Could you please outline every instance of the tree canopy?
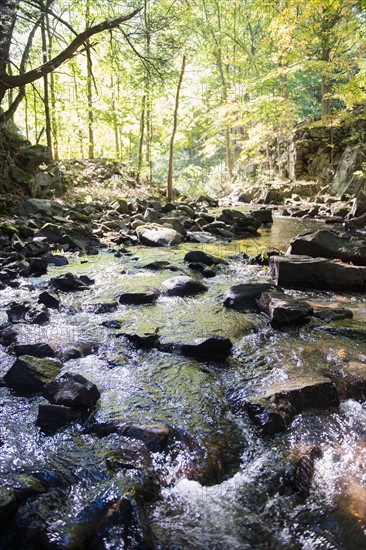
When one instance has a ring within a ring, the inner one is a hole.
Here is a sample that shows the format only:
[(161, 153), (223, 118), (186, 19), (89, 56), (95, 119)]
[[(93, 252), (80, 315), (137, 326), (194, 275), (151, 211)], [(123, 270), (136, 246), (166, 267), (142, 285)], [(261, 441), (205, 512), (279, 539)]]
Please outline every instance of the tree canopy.
[[(0, 95), (4, 118), (15, 115), (15, 121), (31, 141), (49, 144), (55, 158), (107, 156), (121, 160), (135, 170), (138, 178), (163, 182), (173, 167), (172, 142), (175, 150), (174, 162), (175, 176), (183, 187), (193, 184), (198, 188), (209, 180), (219, 187), (225, 179), (233, 180), (253, 155), (266, 157), (268, 143), (285, 138), (297, 123), (335, 119), (338, 111), (366, 101), (365, 72), (365, 11), (360, 0), (231, 0), (143, 0), (120, 2), (105, 0), (3, 0), (0, 9)], [(182, 72), (182, 58), (186, 68)]]

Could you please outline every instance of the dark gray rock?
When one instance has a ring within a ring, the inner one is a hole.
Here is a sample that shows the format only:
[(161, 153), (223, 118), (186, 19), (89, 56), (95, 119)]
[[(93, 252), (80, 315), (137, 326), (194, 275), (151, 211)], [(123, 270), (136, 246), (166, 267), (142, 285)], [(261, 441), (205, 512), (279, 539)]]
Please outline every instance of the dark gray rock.
[(181, 351), (183, 355), (205, 360), (222, 360), (229, 356), (232, 350), (233, 344), (229, 338), (221, 336), (213, 336), (200, 340), (193, 344), (185, 344), (181, 346)]
[(79, 374), (65, 373), (59, 378), (51, 382), (44, 388), (43, 395), (52, 404), (84, 410), (88, 409), (94, 406), (100, 397), (100, 392), (95, 384)]
[(324, 308), (320, 310), (314, 312), (313, 316), (327, 323), (333, 322), (334, 321), (353, 318), (353, 313), (351, 309), (341, 308)]
[(308, 321), (313, 312), (313, 308), (306, 302), (297, 300), (281, 292), (275, 292), (265, 292), (258, 298), (256, 300), (260, 310), (265, 312), (269, 316), (272, 327), (280, 327), (290, 325), (298, 325)]
[[(17, 162), (22, 169), (28, 172), (33, 172), (42, 164), (48, 164), (52, 161), (51, 152), (48, 147), (41, 145), (32, 145), (21, 149), (17, 155)], [(38, 200), (36, 199), (29, 199), (32, 200)]]
[(194, 251), (191, 251), (186, 254), (184, 258), (185, 263), (186, 262), (190, 262), (204, 264), (208, 266), (216, 265), (223, 262), (223, 260), (214, 256), (211, 255), (203, 251), (197, 250)]
[(63, 208), (60, 204), (55, 201), (43, 199), (34, 199), (29, 199), (22, 203), (19, 209), (19, 215), (28, 217), (33, 216), (38, 214), (50, 217), (54, 215), (63, 215)]
[(210, 269), (207, 265), (200, 263), (189, 263), (188, 266), (190, 270), (200, 273), (203, 277), (207, 278), (211, 278), (216, 276), (218, 272), (214, 269)]
[(44, 255), (46, 253), (50, 251), (50, 246), (47, 240), (43, 237), (39, 237), (29, 242), (22, 248), (21, 253), (24, 257), (28, 258), (33, 257)]
[(150, 349), (155, 348), (159, 346), (159, 337), (156, 331), (155, 333), (147, 333), (143, 334), (131, 333), (123, 333), (116, 335), (119, 337), (121, 336), (125, 338), (135, 347), (139, 349)]
[(335, 386), (331, 380), (325, 377), (318, 375), (311, 377), (305, 375), (296, 379), (286, 381), (278, 385), (273, 386), (263, 395), (251, 396), (242, 402), (242, 408), (247, 411), (251, 419), (267, 434), (273, 434), (286, 429), (296, 414), (312, 408), (319, 409), (325, 409), (339, 406), (339, 397)]
[(306, 288), (330, 290), (366, 291), (366, 267), (362, 266), (346, 264), (325, 258), (314, 258), (309, 256), (297, 255), (290, 256), (274, 256), (270, 258), (269, 266), (270, 276), (275, 283), (281, 286), (289, 288)]
[(87, 303), (85, 308), (87, 312), (91, 312), (97, 314), (102, 314), (115, 311), (118, 307), (118, 303), (115, 299), (111, 298), (107, 298), (103, 299), (96, 299), (91, 302)]
[(40, 404), (39, 407), (37, 420), (37, 424), (45, 434), (50, 435), (73, 422), (80, 420), (82, 416), (82, 412), (80, 410), (65, 406), (52, 404)]
[(148, 448), (153, 452), (160, 452), (165, 449), (172, 434), (172, 430), (164, 424), (154, 424), (150, 425), (130, 423), (122, 426), (118, 429), (118, 433), (120, 433), (126, 437), (143, 441)]
[(53, 359), (46, 359), (29, 356), (20, 356), (15, 362), (4, 377), (5, 384), (20, 395), (29, 395), (42, 392), (43, 388), (58, 375), (62, 367), (61, 363)]
[(63, 348), (57, 352), (57, 356), (64, 362), (68, 361), (72, 359), (77, 359), (92, 354), (98, 350), (98, 343), (95, 341), (77, 341), (73, 345), (69, 345)]
[(58, 311), (60, 304), (60, 300), (58, 294), (56, 294), (56, 292), (45, 291), (40, 294), (38, 298), (38, 302), (45, 305), (47, 307), (51, 309), (57, 309)]
[(193, 296), (203, 292), (207, 291), (207, 286), (200, 282), (190, 277), (186, 276), (180, 276), (165, 280), (162, 284), (162, 289), (163, 293), (167, 296), (176, 296), (182, 297)]
[(347, 262), (351, 262), (356, 265), (361, 265), (366, 266), (366, 239), (362, 239), (357, 237), (352, 236), (347, 233), (342, 233), (332, 230), (322, 229), (317, 231), (300, 235), (291, 240), (288, 254), (295, 255), (305, 255), (313, 257), (319, 257), (337, 259)]
[(0, 530), (3, 530), (7, 524), (15, 514), (18, 508), (19, 504), (17, 500), (15, 492), (12, 488), (8, 487), (0, 487)]
[(244, 283), (230, 288), (226, 293), (224, 297), (224, 306), (233, 309), (240, 311), (245, 311), (250, 310), (255, 311), (259, 311), (259, 308), (256, 299), (263, 293), (269, 290), (281, 290), (280, 288), (270, 283)]
[(61, 291), (65, 292), (69, 292), (84, 291), (89, 289), (89, 286), (94, 282), (88, 282), (88, 279), (85, 279), (85, 277), (78, 277), (71, 273), (67, 273), (58, 277), (51, 279), (48, 286), (52, 289)]
[(6, 311), (9, 321), (10, 322), (15, 323), (24, 322), (30, 324), (35, 324), (42, 325), (48, 323), (50, 318), (49, 313), (47, 307), (43, 304), (31, 305), (33, 304), (27, 303), (19, 304), (15, 302), (11, 302), (10, 307)]
[(151, 304), (155, 303), (159, 296), (159, 293), (155, 290), (144, 290), (146, 291), (127, 292), (123, 293), (119, 298), (119, 303), (126, 305), (142, 305)]
[(273, 220), (272, 209), (262, 209), (254, 211), (251, 212), (251, 216), (261, 223), (263, 225), (268, 225), (273, 224)]
[(23, 344), (15, 345), (11, 348), (13, 352), (17, 357), (26, 355), (41, 358), (51, 357), (51, 358), (55, 356), (55, 352), (48, 344), (44, 343), (37, 343), (33, 344)]

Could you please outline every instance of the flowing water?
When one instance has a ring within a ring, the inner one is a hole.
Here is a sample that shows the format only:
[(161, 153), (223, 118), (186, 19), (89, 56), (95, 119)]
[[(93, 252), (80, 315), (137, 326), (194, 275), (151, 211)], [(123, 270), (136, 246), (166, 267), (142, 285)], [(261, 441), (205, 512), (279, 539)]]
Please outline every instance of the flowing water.
[[(366, 403), (350, 399), (344, 400), (338, 410), (307, 412), (297, 416), (286, 433), (264, 438), (244, 413), (236, 412), (235, 403), (248, 393), (304, 373), (326, 373), (366, 362), (366, 344), (362, 330), (366, 319), (365, 295), (313, 291), (288, 293), (307, 299), (314, 306), (345, 306), (353, 310), (354, 319), (346, 324), (357, 336), (329, 331), (316, 324), (286, 331), (273, 331), (264, 315), (224, 310), (221, 296), (232, 285), (247, 281), (268, 281), (267, 268), (245, 263), (238, 253), (254, 255), (275, 249), (285, 251), (291, 236), (318, 227), (318, 223), (277, 217), (272, 228), (262, 230), (259, 238), (223, 244), (185, 244), (173, 249), (132, 248), (133, 255), (117, 258), (107, 250), (96, 257), (72, 258), (69, 266), (50, 269), (46, 277), (25, 280), (19, 288), (0, 291), (0, 321), (6, 322), (5, 306), (11, 301), (34, 300), (52, 277), (68, 271), (92, 277), (96, 281), (89, 291), (63, 295), (60, 312), (52, 310), (50, 323), (45, 326), (21, 326), (20, 343), (48, 342), (58, 350), (76, 342), (88, 343), (94, 353), (65, 363), (63, 371), (80, 373), (97, 384), (102, 397), (90, 423), (73, 424), (52, 436), (45, 436), (35, 424), (42, 397), (15, 397), (9, 389), (0, 387), (0, 470), (3, 487), (14, 487), (22, 497), (17, 514), (0, 539), (0, 548), (142, 548), (151, 546), (164, 549), (363, 549), (366, 539)], [(216, 277), (204, 281), (209, 291), (195, 298), (161, 298), (152, 306), (120, 306), (112, 313), (94, 314), (95, 303), (120, 296), (123, 291), (149, 287), (157, 289), (164, 280), (183, 273), (191, 274), (183, 261), (185, 252), (197, 248), (229, 260)], [(200, 362), (174, 354), (132, 349), (117, 333), (134, 331), (140, 333), (158, 332), (163, 343), (187, 342), (214, 334), (228, 336), (234, 343), (234, 355), (224, 363)], [(148, 453), (142, 444), (114, 432), (101, 437), (91, 427), (128, 422), (140, 424), (163, 424), (171, 427), (176, 435), (165, 451)], [(320, 446), (324, 455), (316, 460), (312, 487), (306, 499), (282, 487), (291, 466), (291, 455), (298, 447), (315, 444)], [(158, 481), (161, 493), (146, 506), (122, 510), (120, 504), (132, 486), (143, 485), (147, 470)], [(179, 270), (153, 272), (143, 267), (154, 260), (164, 260)], [(5, 374), (15, 359), (1, 348), (0, 376)], [(133, 456), (134, 467), (117, 467), (120, 450)], [(93, 521), (100, 526), (97, 539), (90, 534)], [(107, 328), (104, 323), (116, 320), (120, 329)], [(134, 527), (126, 531), (126, 513)]]

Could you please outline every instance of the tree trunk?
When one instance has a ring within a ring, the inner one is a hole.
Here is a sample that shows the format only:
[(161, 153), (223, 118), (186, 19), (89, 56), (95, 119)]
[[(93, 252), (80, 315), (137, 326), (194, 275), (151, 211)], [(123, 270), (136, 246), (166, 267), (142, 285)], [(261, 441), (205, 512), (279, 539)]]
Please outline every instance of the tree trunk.
[[(53, 141), (53, 157), (55, 160), (59, 160), (58, 128), (57, 120), (56, 103), (55, 80), (55, 76), (54, 72), (50, 72), (50, 92), (51, 114), (51, 125)], [(48, 58), (51, 59), (52, 57), (52, 35), (50, 27), (48, 15), (46, 15), (46, 25), (48, 41)]]
[(321, 58), (324, 64), (322, 75), (322, 116), (325, 117), (331, 115), (331, 90), (328, 65), (330, 61), (330, 52), (329, 48), (322, 47), (322, 56)]
[(179, 100), (182, 83), (185, 69), (186, 61), (186, 57), (187, 56), (183, 55), (182, 64), (178, 84), (176, 93), (175, 106), (173, 120), (173, 128), (170, 143), (170, 148), (168, 169), (167, 188), (167, 199), (172, 202), (173, 196), (173, 168), (174, 146), (174, 142), (177, 128), (178, 120), (178, 116)]
[[(51, 123), (50, 105), (49, 98), (49, 85), (48, 76), (46, 73), (43, 77), (44, 96), (43, 99), (44, 103), (45, 119), (45, 126), (47, 146), (48, 146), (51, 152), (51, 159), (52, 157), (52, 146)], [(46, 29), (45, 16), (42, 16), (41, 27), (42, 45), (43, 59), (43, 63), (47, 63), (48, 59), (48, 54), (47, 56), (48, 48), (46, 33)]]
[(144, 94), (142, 100), (140, 126), (139, 150), (138, 153), (138, 161), (137, 176), (136, 178), (138, 183), (140, 182), (141, 178), (141, 174), (143, 162), (143, 146), (145, 127), (145, 118), (146, 98), (146, 94)]

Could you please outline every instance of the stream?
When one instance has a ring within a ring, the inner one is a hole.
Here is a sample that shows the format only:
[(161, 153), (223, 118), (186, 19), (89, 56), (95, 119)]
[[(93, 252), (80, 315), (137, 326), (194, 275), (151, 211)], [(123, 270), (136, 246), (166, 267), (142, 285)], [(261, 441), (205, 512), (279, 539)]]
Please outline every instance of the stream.
[[(106, 249), (97, 256), (71, 257), (67, 266), (50, 268), (46, 276), (24, 279), (19, 288), (0, 290), (0, 323), (7, 322), (6, 307), (11, 301), (35, 300), (50, 278), (69, 272), (90, 276), (95, 282), (87, 292), (61, 293), (61, 310), (52, 310), (49, 325), (20, 325), (19, 343), (47, 342), (58, 351), (76, 343), (88, 346), (91, 353), (64, 363), (63, 372), (80, 373), (96, 384), (102, 396), (89, 421), (71, 424), (53, 435), (45, 435), (36, 424), (39, 404), (45, 401), (42, 396), (18, 397), (5, 387), (0, 387), (0, 468), (2, 487), (14, 488), (21, 497), (16, 515), (7, 521), (0, 537), (0, 549), (116, 549), (142, 548), (214, 550), (223, 549), (305, 549), (354, 550), (366, 544), (366, 402), (345, 398), (336, 410), (310, 410), (296, 416), (286, 432), (264, 437), (244, 412), (234, 407), (240, 397), (269, 384), (278, 384), (298, 373), (327, 373), (350, 364), (366, 363), (366, 341), (362, 336), (354, 337), (336, 327), (363, 328), (366, 320), (366, 295), (320, 291), (285, 291), (318, 307), (347, 307), (353, 311), (354, 319), (332, 323), (331, 331), (316, 323), (287, 330), (273, 330), (264, 314), (238, 312), (224, 309), (221, 299), (229, 287), (242, 282), (268, 281), (268, 268), (243, 261), (240, 252), (253, 256), (275, 249), (285, 251), (292, 236), (319, 227), (320, 222), (276, 217), (272, 228), (261, 229), (258, 237), (241, 241), (206, 244), (185, 243), (174, 248), (130, 247), (131, 254), (118, 257)], [(159, 288), (164, 280), (182, 274), (194, 276), (182, 259), (188, 250), (201, 250), (227, 260), (215, 277), (203, 280), (209, 291), (193, 298), (160, 297), (154, 305), (119, 305), (115, 312), (95, 313), (96, 304), (117, 298), (124, 292), (147, 287)], [(234, 344), (233, 354), (224, 362), (200, 361), (173, 353), (136, 349), (119, 336), (120, 332), (158, 333), (164, 343), (190, 343), (196, 339), (216, 335), (228, 336)], [(319, 445), (323, 454), (315, 462), (310, 494), (305, 498), (288, 489), (285, 481), (291, 469), (291, 454), (306, 445)], [(103, 427), (120, 423), (167, 426), (174, 434), (164, 449), (147, 449), (143, 443), (115, 431), (102, 433)], [(0, 345), (0, 376), (5, 376), (15, 359)], [(151, 271), (143, 266), (159, 259), (176, 268)]]

